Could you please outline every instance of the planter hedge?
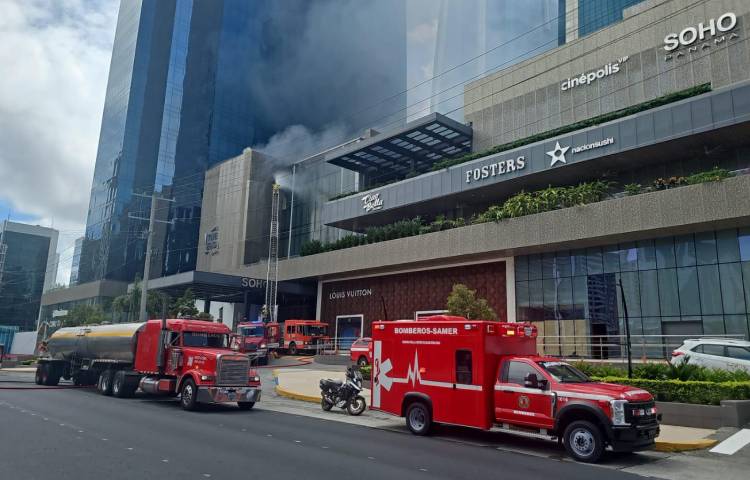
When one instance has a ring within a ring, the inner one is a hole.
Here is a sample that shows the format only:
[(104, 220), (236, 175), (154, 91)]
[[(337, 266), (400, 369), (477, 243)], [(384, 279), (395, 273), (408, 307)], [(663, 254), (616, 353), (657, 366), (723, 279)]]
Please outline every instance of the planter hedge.
[(677, 380), (651, 380), (635, 378), (631, 379), (624, 377), (603, 377), (596, 380), (641, 388), (650, 392), (657, 401), (674, 402), (709, 405), (719, 405), (721, 400), (745, 400), (750, 399), (750, 381), (736, 382), (681, 381)]

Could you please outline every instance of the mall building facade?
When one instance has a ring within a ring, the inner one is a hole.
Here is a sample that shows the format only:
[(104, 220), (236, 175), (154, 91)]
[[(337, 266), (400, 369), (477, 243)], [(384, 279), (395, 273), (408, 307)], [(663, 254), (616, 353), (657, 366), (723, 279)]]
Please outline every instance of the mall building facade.
[[(376, 132), (293, 165), (280, 181), (283, 189), (280, 281), (315, 290), (314, 316), (330, 324), (332, 334), (369, 335), (372, 320), (412, 318), (444, 310), (452, 285), (463, 282), (489, 301), (501, 321), (530, 321), (538, 326), (547, 353), (586, 356), (617, 356), (624, 329), (623, 293), (637, 355), (665, 356), (672, 344), (687, 336), (720, 335), (747, 337), (750, 308), (750, 113), (750, 4), (742, 1), (709, 1), (646, 0), (623, 10), (622, 21), (569, 41), (552, 50), (468, 84), (464, 92), (465, 125), (435, 113), (393, 131)], [(488, 223), (471, 222), (476, 215), (518, 193), (597, 180), (611, 182), (607, 197), (602, 201)], [(464, 221), (466, 226), (377, 242), (364, 241), (374, 229), (418, 216), (429, 222), (438, 219)], [(219, 264), (220, 273), (247, 279), (265, 279), (267, 262), (248, 263), (238, 259)], [(733, 173), (724, 180), (683, 185), (682, 178), (717, 168)], [(357, 237), (348, 248), (310, 250), (311, 241), (332, 242), (350, 235)], [(435, 163), (469, 154), (472, 160), (436, 169)], [(208, 220), (200, 226), (202, 239), (217, 225)], [(303, 177), (297, 172), (317, 169), (331, 174)]]

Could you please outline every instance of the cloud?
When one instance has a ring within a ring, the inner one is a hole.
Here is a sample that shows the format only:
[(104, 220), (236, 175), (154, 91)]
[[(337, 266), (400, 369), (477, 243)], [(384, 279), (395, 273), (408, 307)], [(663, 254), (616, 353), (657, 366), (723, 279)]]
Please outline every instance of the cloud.
[(407, 33), (409, 41), (418, 43), (431, 45), (436, 40), (437, 36), (438, 22), (436, 17), (426, 22), (418, 24), (411, 28)]
[(49, 2), (45, 0), (0, 0), (0, 64), (4, 65), (0, 80), (0, 179), (2, 183), (0, 202), (34, 220), (28, 221), (61, 229), (59, 247), (61, 255), (60, 280), (66, 280), (74, 238), (83, 234), (91, 186), (118, 7), (118, 0), (67, 0), (63, 2)]

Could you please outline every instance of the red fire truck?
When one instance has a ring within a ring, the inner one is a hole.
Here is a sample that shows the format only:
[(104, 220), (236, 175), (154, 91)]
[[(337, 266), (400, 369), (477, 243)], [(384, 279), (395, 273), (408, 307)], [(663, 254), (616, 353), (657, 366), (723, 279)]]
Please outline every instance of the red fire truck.
[(630, 452), (651, 447), (660, 431), (654, 400), (648, 391), (620, 385), (595, 382), (570, 365), (558, 359), (536, 355), (536, 327), (529, 324), (468, 320), (462, 317), (434, 316), (417, 321), (374, 322), (372, 330), (373, 337), (372, 408), (405, 417), (407, 427), (416, 435), (426, 435), (434, 422), (462, 425), (488, 430), (529, 433), (562, 442), (570, 456), (582, 462), (596, 462), (607, 447), (615, 451)]
[(72, 379), (76, 385), (96, 385), (100, 394), (121, 397), (132, 396), (139, 387), (145, 394), (180, 395), (182, 407), (192, 411), (200, 402), (213, 403), (236, 402), (241, 409), (250, 410), (261, 397), (260, 379), (256, 371), (250, 367), (249, 357), (229, 349), (229, 329), (226, 325), (196, 320), (170, 319), (163, 323), (160, 319), (137, 323), (61, 328), (51, 335), (46, 344), (46, 354), (37, 362), (36, 383), (42, 385), (57, 385), (61, 378)]
[(330, 338), (326, 335), (328, 324), (315, 320), (309, 320), (289, 319), (284, 322), (283, 339), (283, 345), (290, 355), (294, 355), (301, 351), (316, 351), (322, 348), (326, 348), (330, 343)]
[(274, 322), (270, 323), (258, 322), (243, 322), (239, 324), (237, 329), (238, 333), (232, 335), (232, 349), (246, 354), (254, 361), (261, 365), (268, 365), (270, 354), (278, 349), (280, 345), (280, 325)]

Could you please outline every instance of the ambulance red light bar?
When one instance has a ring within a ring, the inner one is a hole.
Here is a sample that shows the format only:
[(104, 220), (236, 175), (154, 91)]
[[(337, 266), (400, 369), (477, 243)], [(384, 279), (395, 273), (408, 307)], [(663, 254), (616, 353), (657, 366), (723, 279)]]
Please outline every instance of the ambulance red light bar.
[(524, 337), (537, 338), (537, 327), (527, 323), (520, 323), (516, 324), (510, 323), (503, 323), (500, 328), (500, 332), (501, 336), (508, 337)]

